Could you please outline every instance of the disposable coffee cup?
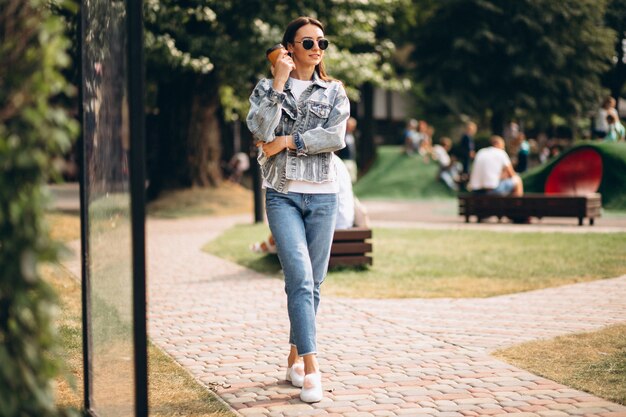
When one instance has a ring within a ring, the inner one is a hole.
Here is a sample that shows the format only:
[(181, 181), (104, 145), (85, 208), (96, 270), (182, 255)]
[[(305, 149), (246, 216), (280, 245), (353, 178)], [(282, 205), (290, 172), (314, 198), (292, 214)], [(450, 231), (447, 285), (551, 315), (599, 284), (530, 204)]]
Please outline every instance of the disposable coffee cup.
[(273, 66), (280, 55), (283, 48), (284, 49), (283, 44), (279, 43), (273, 46), (266, 51), (266, 56)]

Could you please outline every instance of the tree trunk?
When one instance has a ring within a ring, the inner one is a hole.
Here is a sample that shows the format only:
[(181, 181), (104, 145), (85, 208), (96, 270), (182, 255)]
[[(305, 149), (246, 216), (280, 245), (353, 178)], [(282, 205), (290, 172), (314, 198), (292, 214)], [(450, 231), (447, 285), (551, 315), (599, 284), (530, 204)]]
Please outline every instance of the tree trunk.
[(159, 112), (157, 116), (150, 118), (151, 122), (147, 129), (149, 133), (148, 154), (152, 156), (148, 166), (150, 184), (148, 190), (148, 198), (154, 200), (163, 189), (186, 187), (193, 185), (212, 186), (219, 184), (221, 177), (220, 161), (221, 157), (221, 131), (219, 121), (219, 100), (216, 83), (210, 77), (191, 74), (173, 74), (169, 81), (159, 83), (157, 102)]
[(491, 122), (491, 126), (492, 134), (502, 136), (504, 129), (505, 115), (502, 110), (494, 110), (492, 115)]
[(374, 141), (374, 129), (373, 102), (374, 89), (372, 84), (367, 83), (362, 86), (362, 94), (364, 109), (363, 119), (360, 123), (359, 129), (361, 133), (357, 154), (360, 173), (366, 173), (371, 165), (374, 161), (376, 156), (376, 147)]
[(619, 113), (619, 103), (624, 84), (626, 83), (626, 64), (622, 61), (624, 61), (624, 53), (622, 48), (619, 48), (617, 52), (618, 56), (618, 61), (613, 69), (611, 87), (611, 95), (615, 98), (616, 102), (616, 109)]
[(190, 126), (187, 140), (188, 146), (187, 151), (189, 165), (190, 179), (193, 184), (204, 187), (218, 185), (222, 179), (220, 163), (221, 157), (221, 130), (219, 116), (219, 97), (215, 80), (210, 76), (197, 76), (192, 101)]

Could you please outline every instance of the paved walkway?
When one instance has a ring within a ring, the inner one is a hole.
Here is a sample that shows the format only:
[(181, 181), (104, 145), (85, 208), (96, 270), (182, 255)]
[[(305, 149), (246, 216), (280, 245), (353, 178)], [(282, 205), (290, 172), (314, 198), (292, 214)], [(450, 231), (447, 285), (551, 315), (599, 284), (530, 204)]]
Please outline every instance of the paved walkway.
[(626, 213), (604, 211), (601, 217), (596, 219), (594, 226), (589, 226), (587, 219), (584, 226), (578, 226), (577, 218), (553, 218), (549, 217), (541, 219), (531, 218), (531, 224), (513, 224), (506, 218), (499, 222), (496, 217), (491, 217), (478, 224), (474, 216), (471, 217), (471, 223), (465, 223), (464, 217), (458, 215), (458, 202), (454, 199), (446, 200), (397, 201), (387, 200), (363, 200), (375, 225), (383, 227), (394, 227), (398, 228), (417, 227), (425, 229), (448, 230), (455, 229), (518, 232), (545, 232), (549, 233), (558, 232), (568, 233), (617, 232), (626, 232)]
[(458, 299), (357, 300), (323, 297), (318, 318), (320, 358), (326, 392), (323, 402), (311, 405), (299, 402), (299, 391), (284, 380), (288, 325), (282, 281), (259, 274), (200, 251), (202, 246), (232, 224), (250, 219), (246, 218), (208, 218), (171, 221), (151, 219), (148, 224), (149, 306), (149, 331), (151, 339), (189, 370), (196, 379), (211, 388), (239, 414), (247, 416), (334, 416), (357, 417), (382, 416), (478, 416), (495, 415), (532, 416), (626, 416), (626, 408), (525, 372), (491, 357), (488, 353), (495, 348), (535, 339), (600, 328), (613, 323), (626, 321), (626, 276), (600, 281), (488, 299)]

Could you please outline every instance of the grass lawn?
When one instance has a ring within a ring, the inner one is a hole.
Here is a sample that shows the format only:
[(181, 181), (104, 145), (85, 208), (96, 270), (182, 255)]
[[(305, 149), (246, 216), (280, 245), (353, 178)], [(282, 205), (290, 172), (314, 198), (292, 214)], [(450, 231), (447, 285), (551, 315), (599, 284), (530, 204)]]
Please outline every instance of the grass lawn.
[(377, 159), (367, 173), (354, 185), (354, 193), (360, 198), (411, 199), (429, 199), (452, 198), (457, 194), (451, 190), (441, 181), (437, 180), (438, 168), (436, 161), (425, 163), (422, 157), (418, 155), (406, 156), (401, 146), (378, 146), (377, 151)]
[[(626, 273), (626, 244), (626, 233), (601, 234), (529, 233), (514, 233), (479, 231), (436, 231), (412, 229), (373, 229), (374, 266), (361, 270), (341, 269), (331, 271), (324, 284), (324, 294), (359, 298), (460, 297), (487, 297), (618, 276)], [(278, 276), (280, 266), (275, 255), (261, 256), (248, 250), (250, 243), (267, 238), (269, 231), (266, 225), (238, 225), (205, 246), (204, 250), (260, 272)]]
[[(234, 416), (210, 391), (198, 383), (170, 357), (154, 345), (149, 344), (149, 392), (150, 414), (154, 416), (227, 417)], [(57, 403), (61, 406), (69, 406), (81, 409), (83, 404), (82, 355), (81, 288), (79, 282), (65, 269), (57, 265), (43, 265), (42, 270), (42, 277), (52, 285), (59, 297), (61, 308), (57, 322), (62, 352), (67, 369), (66, 376), (57, 379)], [(80, 224), (78, 216), (56, 213), (51, 213), (46, 216), (53, 236), (62, 242), (80, 238)], [(128, 362), (123, 369), (117, 370), (127, 372)], [(128, 397), (122, 394), (122, 398)]]
[(251, 191), (239, 185), (225, 181), (216, 188), (194, 188), (164, 191), (156, 201), (151, 202), (148, 206), (148, 214), (155, 217), (170, 218), (177, 218), (195, 216), (220, 215), (245, 214), (253, 212), (253, 197)]
[(588, 392), (611, 401), (626, 405), (626, 324), (621, 324), (608, 327), (598, 331), (558, 337), (554, 339), (531, 342), (495, 352), (494, 355), (516, 366), (571, 387)]

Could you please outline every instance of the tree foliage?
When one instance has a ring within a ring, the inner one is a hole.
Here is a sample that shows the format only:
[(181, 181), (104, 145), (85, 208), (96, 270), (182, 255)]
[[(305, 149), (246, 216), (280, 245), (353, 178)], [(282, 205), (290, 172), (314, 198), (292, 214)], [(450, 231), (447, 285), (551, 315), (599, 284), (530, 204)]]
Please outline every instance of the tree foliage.
[(624, 86), (626, 83), (626, 0), (610, 0), (606, 11), (605, 18), (606, 25), (615, 31), (614, 52), (611, 69), (605, 74), (605, 84), (611, 91), (612, 96), (617, 98), (623, 93)]
[(56, 336), (52, 322), (56, 304), (56, 298), (51, 288), (40, 279), (37, 265), (40, 261), (56, 259), (56, 250), (43, 223), (43, 209), (46, 201), (41, 188), (53, 173), (52, 158), (67, 150), (77, 132), (77, 124), (69, 118), (65, 111), (50, 105), (51, 99), (59, 94), (71, 93), (70, 88), (59, 70), (69, 64), (67, 53), (68, 41), (63, 35), (62, 22), (50, 13), (46, 0), (4, 0), (0, 12), (0, 60), (0, 163), (2, 167), (0, 178), (0, 373), (0, 416), (59, 416), (67, 412), (55, 409), (51, 380), (59, 371), (56, 348)]
[(179, 183), (193, 183), (204, 185), (214, 183), (219, 170), (221, 120), (230, 121), (241, 119), (247, 112), (249, 95), (258, 78), (270, 75), (264, 51), (281, 40), (284, 29), (289, 21), (302, 14), (319, 18), (326, 26), (326, 34), (332, 43), (326, 55), (326, 62), (329, 73), (344, 82), (350, 96), (358, 100), (359, 88), (364, 82), (400, 86), (388, 61), (395, 45), (384, 34), (384, 27), (392, 24), (399, 9), (411, 1), (361, 0), (278, 0), (271, 2), (260, 0), (241, 1), (227, 0), (146, 0), (145, 6), (147, 66), (151, 104), (158, 113), (159, 148), (156, 166)]
[(597, 105), (601, 93), (600, 77), (609, 68), (614, 37), (614, 33), (603, 25), (606, 0), (565, 0), (557, 2), (549, 0), (451, 0), (440, 3), (436, 11), (417, 32), (414, 59), (418, 69), (417, 77), (423, 81), (432, 100), (443, 102), (455, 113), (480, 116), (491, 110), (493, 114), (492, 127), (498, 132), (505, 119), (521, 114), (544, 121), (554, 114), (569, 118), (581, 115)]
[(183, 2), (172, 0), (146, 0), (146, 42), (149, 66), (154, 65), (154, 77), (160, 77), (157, 70), (163, 69), (194, 72), (200, 74), (215, 73), (216, 80), (222, 88), (233, 89), (234, 95), (247, 101), (252, 83), (258, 77), (269, 74), (264, 51), (280, 40), (284, 29), (289, 21), (301, 15), (313, 16), (325, 23), (327, 35), (332, 43), (326, 57), (330, 73), (345, 82), (353, 97), (358, 99), (358, 89), (363, 82), (383, 84), (396, 82), (393, 71), (389, 63), (389, 58), (394, 49), (394, 44), (388, 38), (380, 39), (377, 35), (394, 22), (394, 16), (410, 2), (406, 0), (391, 2), (383, 0), (360, 1), (356, 0), (330, 0), (320, 1), (304, 0), (252, 1), (194, 0)]

